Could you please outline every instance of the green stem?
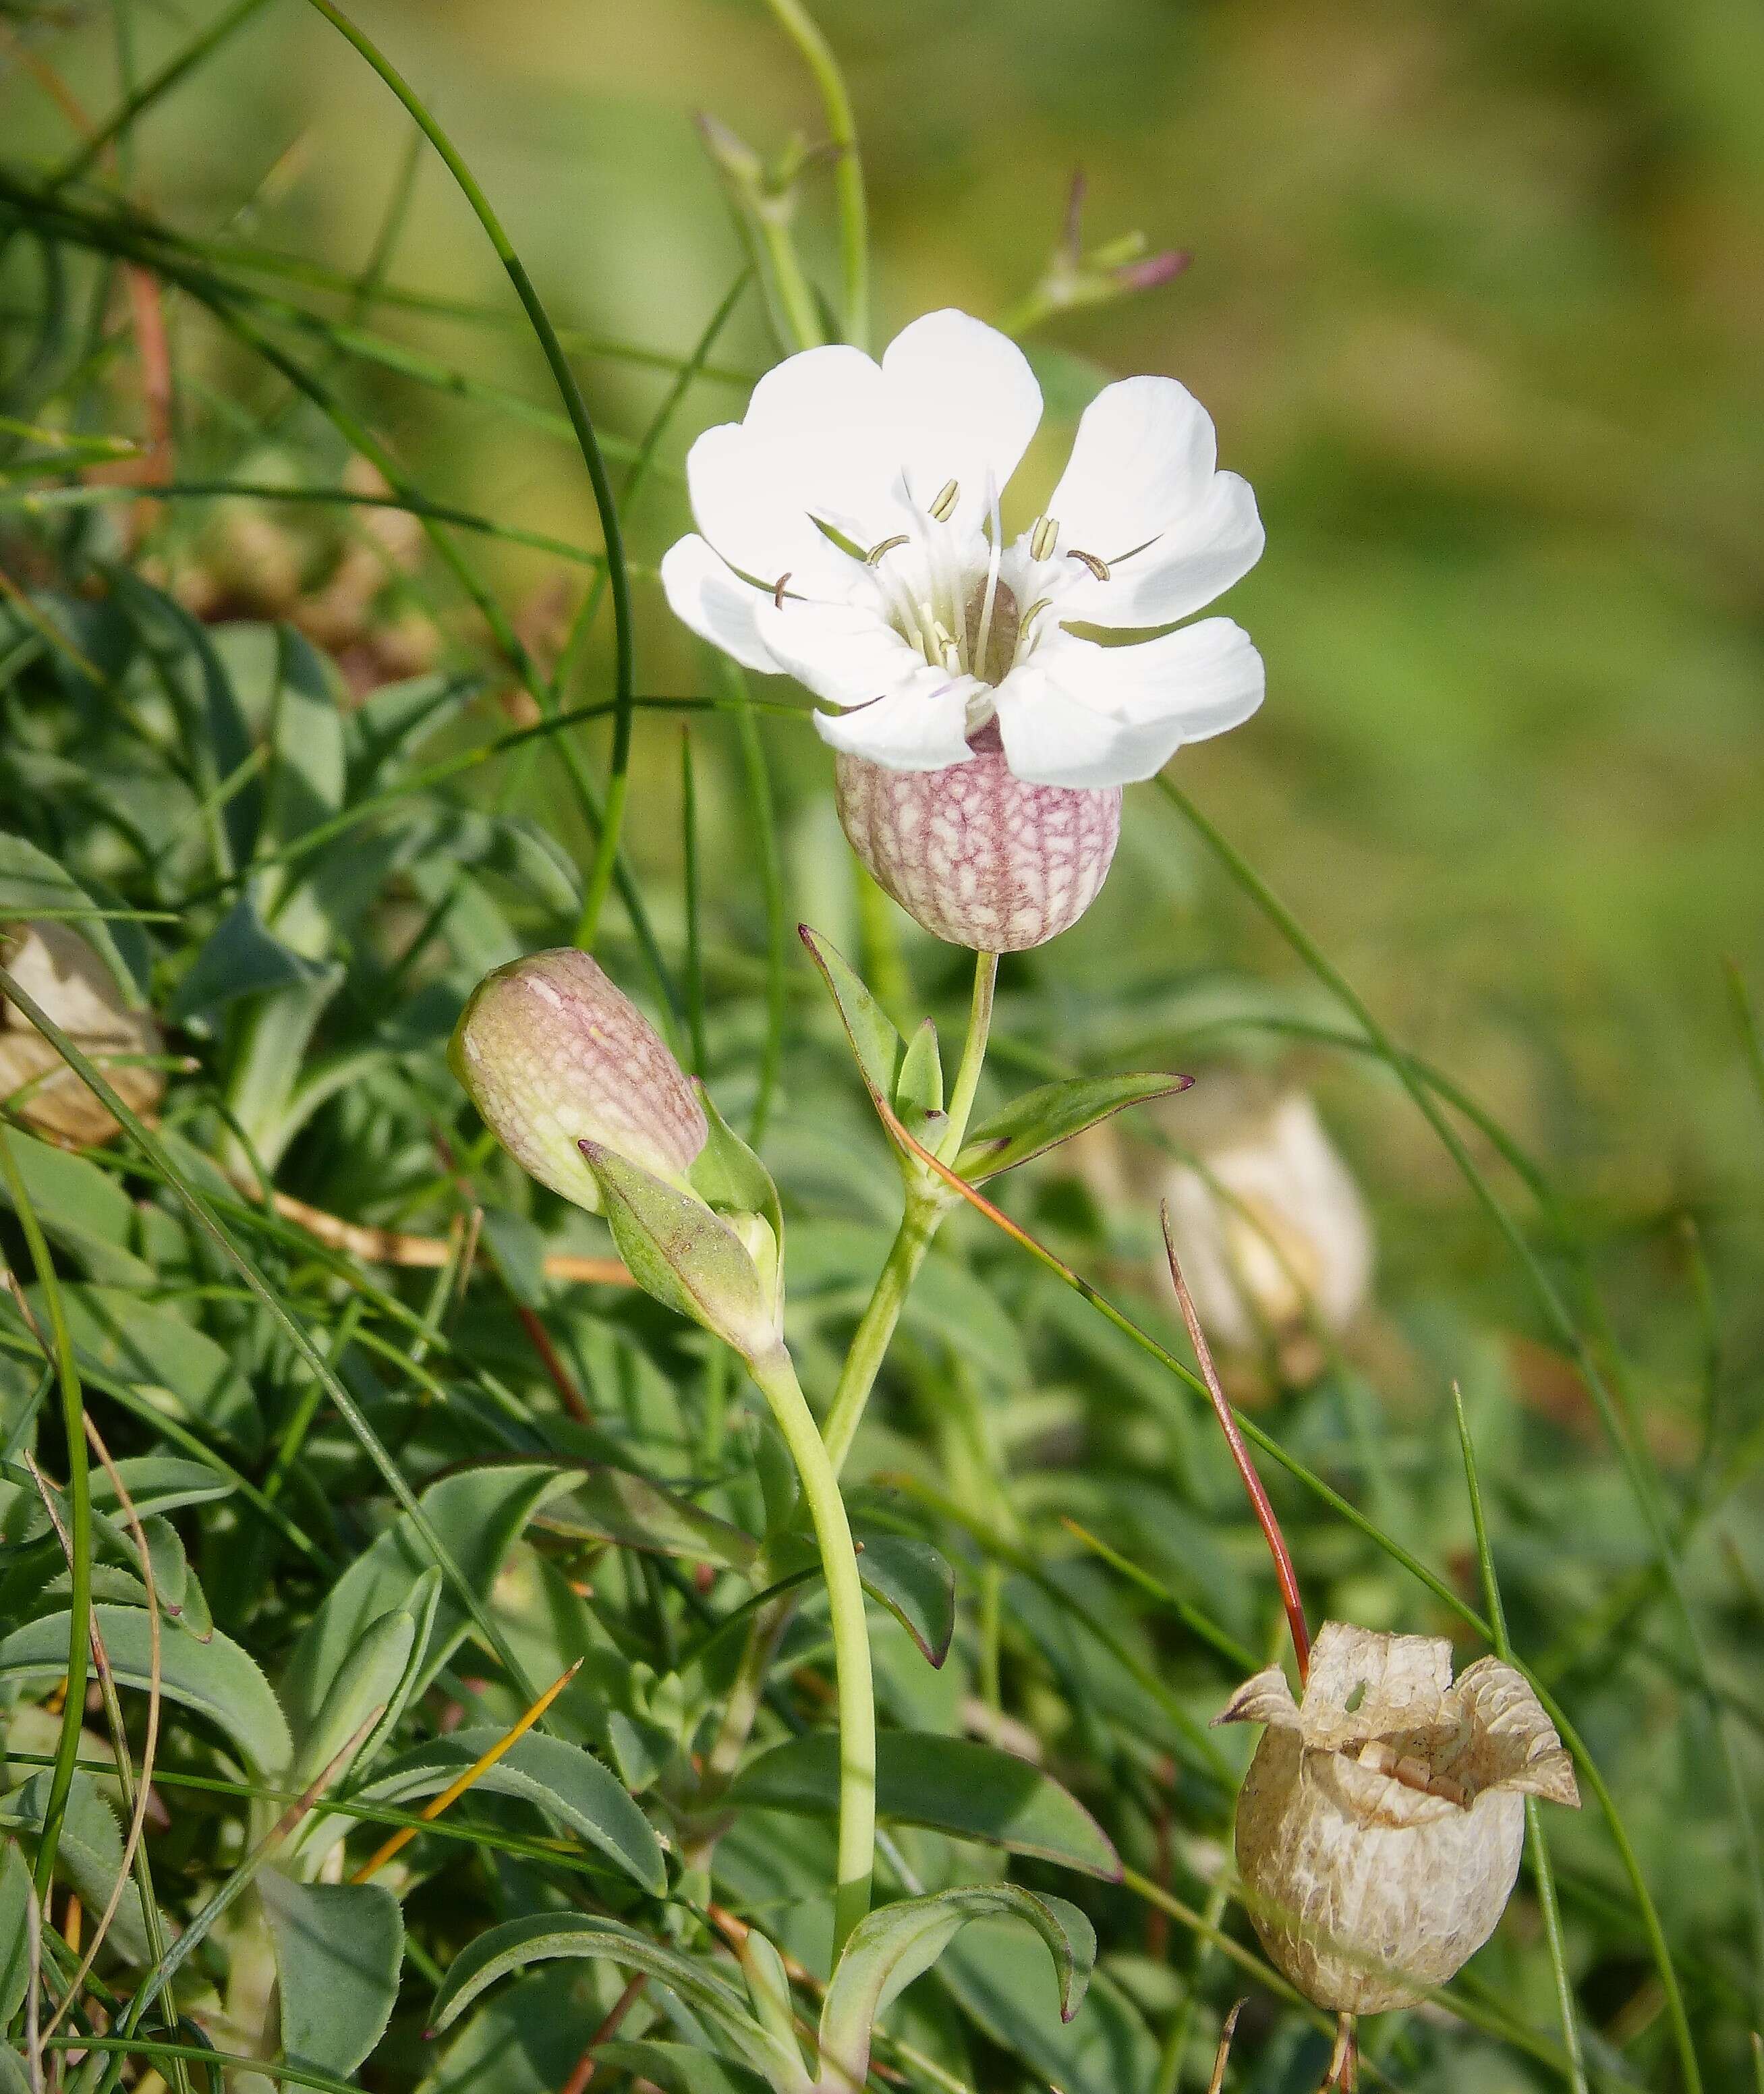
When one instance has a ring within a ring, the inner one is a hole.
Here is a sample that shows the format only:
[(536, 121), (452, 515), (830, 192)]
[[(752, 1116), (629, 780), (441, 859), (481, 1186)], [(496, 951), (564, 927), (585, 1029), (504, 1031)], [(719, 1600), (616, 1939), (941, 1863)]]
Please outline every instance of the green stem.
[(860, 348), (867, 348), (869, 331), (869, 275), (867, 219), (864, 179), (851, 100), (840, 66), (822, 33), (797, 0), (768, 0), (774, 15), (809, 67), (821, 97), (830, 142), (838, 154), (835, 179), (840, 221), (843, 315), (847, 340)]
[(997, 954), (977, 953), (969, 1027), (949, 1106), (949, 1126), (938, 1152), (945, 1162), (953, 1162), (965, 1140), (990, 1035), (998, 961)]
[(67, 1668), (60, 1731), (33, 1875), (36, 1893), (40, 1900), (47, 1895), (54, 1874), (78, 1751), (84, 1715), (91, 1623), (91, 1508), (83, 1395), (59, 1281), (49, 1248), (3, 1124), (0, 1123), (0, 1165), (43, 1292), (63, 1407), (67, 1458), (67, 1499), (69, 1520), (70, 1623)]
[(835, 1963), (852, 1931), (868, 1912), (874, 1866), (876, 1757), (875, 1710), (865, 1605), (856, 1553), (835, 1469), (787, 1353), (781, 1344), (750, 1362), (754, 1378), (765, 1396), (799, 1474), (817, 1541), (828, 1596), (839, 1710), (840, 1794), (833, 1948)]
[(613, 879), (626, 802), (634, 707), (634, 646), (629, 583), (618, 508), (602, 454), (580, 384), (532, 280), (475, 177), (424, 104), (377, 47), (331, 0), (310, 0), (379, 75), (426, 134), (468, 202), (505, 268), (540, 345), (563, 400), (587, 467), (604, 539), (615, 625), (615, 706), (613, 745), (604, 818), (590, 874), (578, 942), (590, 944), (597, 925), (598, 909)]
[(771, 271), (772, 280), (789, 331), (798, 350), (825, 345), (827, 337), (817, 303), (797, 254), (787, 219), (779, 207), (761, 202), (753, 213), (758, 236)]

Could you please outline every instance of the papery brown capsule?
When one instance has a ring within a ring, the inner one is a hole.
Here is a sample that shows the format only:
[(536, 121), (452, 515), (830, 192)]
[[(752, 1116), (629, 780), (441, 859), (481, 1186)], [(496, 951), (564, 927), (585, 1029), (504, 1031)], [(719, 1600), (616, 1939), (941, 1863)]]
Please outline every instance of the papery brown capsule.
[(969, 761), (930, 771), (897, 771), (843, 753), (836, 764), (837, 804), (845, 832), (860, 859), (880, 886), (922, 926), (940, 939), (978, 951), (1014, 952), (1041, 945), (1076, 923), (1101, 888), (1119, 839), (1122, 789), (1084, 789), (1027, 784), (1009, 770), (995, 721), (988, 723), (973, 738)]
[[(21, 987), (100, 1068), (124, 1101), (138, 1114), (153, 1111), (163, 1092), (164, 1077), (158, 1070), (118, 1062), (116, 1056), (157, 1055), (163, 1049), (162, 1030), (151, 1012), (128, 1009), (108, 966), (90, 945), (67, 924), (46, 921), (27, 923), (0, 946), (0, 958)], [(21, 1119), (43, 1133), (67, 1142), (83, 1145), (105, 1142), (118, 1132), (119, 1122), (20, 1010), (0, 997), (0, 1101), (26, 1088), (17, 1108)]]
[(578, 1145), (584, 1139), (666, 1180), (680, 1181), (704, 1147), (709, 1134), (705, 1114), (684, 1071), (652, 1025), (586, 953), (567, 947), (535, 954), (495, 970), (480, 984), (461, 1015), (449, 1054), (454, 1072), (500, 1142), (532, 1175), (577, 1204), (597, 1211), (601, 1203), (597, 1182)]
[(1271, 1666), (1243, 1686), (1216, 1720), (1267, 1724), (1244, 1783), (1236, 1820), (1236, 1856), (1250, 1918), (1270, 1958), (1320, 2007), (1362, 2014), (1406, 2005), (1450, 1978), (1493, 1931), (1515, 1883), (1523, 1840), (1525, 1794), (1579, 1805), (1572, 1764), (1532, 1688), (1514, 1668), (1493, 1657), (1475, 1662), (1453, 1683), (1450, 1644), (1443, 1639), (1375, 1632), (1332, 1621), (1317, 1636), (1302, 1703), (1295, 1703), (1282, 1671)]

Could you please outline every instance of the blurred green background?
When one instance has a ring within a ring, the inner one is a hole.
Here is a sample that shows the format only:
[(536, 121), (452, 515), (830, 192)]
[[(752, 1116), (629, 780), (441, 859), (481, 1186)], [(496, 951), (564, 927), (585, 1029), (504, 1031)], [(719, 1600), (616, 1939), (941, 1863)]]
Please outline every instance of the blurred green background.
[[(1720, 962), (1764, 975), (1764, 20), (1746, 0), (1527, 0), (1527, 4), (1181, 5), (1172, 0), (903, 0), (864, 8), (839, 0), (820, 11), (857, 100), (878, 242), (880, 335), (945, 302), (996, 317), (1035, 280), (1058, 234), (1072, 172), (1088, 177), (1088, 238), (1135, 228), (1194, 256), (1186, 274), (1144, 297), (1044, 325), (1032, 347), (1184, 378), (1215, 414), (1223, 459), (1255, 484), (1270, 535), (1262, 565), (1227, 602), (1267, 657), (1269, 702), (1247, 730), (1181, 756), (1175, 770), (1410, 1045), (1444, 1064), (1615, 1210), (1641, 1220), (1731, 1191), (1758, 1153)], [(686, 350), (733, 277), (741, 252), (693, 119), (709, 108), (765, 150), (821, 129), (812, 87), (760, 7), (736, 0), (376, 1), (358, 13), (452, 132), (562, 320), (624, 340)], [(174, 224), (361, 268), (398, 189), (410, 130), (384, 88), (315, 13), (272, 7), (148, 120), (137, 142), (137, 190)], [(1118, 987), (1123, 939), (1142, 972), (1288, 964), (1214, 893), (1170, 810), (1141, 793), (1096, 933), (1044, 956), (1043, 975)], [(572, 450), (506, 416), (367, 371), (375, 412), (432, 494), (591, 542), (593, 511)], [(513, 310), (498, 265), (450, 181), (425, 154), (389, 270), (394, 282)], [(386, 310), (375, 324), (549, 404), (548, 382), (529, 337)], [(676, 463), (692, 428), (740, 411), (738, 387), (697, 391), (635, 524), (637, 558), (650, 565), (684, 520)], [(640, 729), (639, 862), (673, 871), (674, 729)], [(639, 590), (641, 688), (702, 690), (706, 667), (649, 584)], [(1455, 1194), (1425, 1136), (1381, 1109), (1362, 1115), (1375, 1170)], [(66, 150), (67, 128), (32, 81), (9, 65), (0, 111), (10, 149), (47, 159)], [(638, 434), (666, 379), (609, 360), (583, 367), (606, 426)], [(52, 55), (89, 109), (114, 97), (111, 28), (102, 9)], [(771, 736), (800, 829), (824, 820), (825, 752), (790, 725)], [(180, 362), (276, 398), (174, 303)], [(1024, 518), (1058, 470), (1070, 427), (1052, 415), (1012, 501)], [(749, 298), (717, 354), (755, 371), (776, 353)], [(138, 20), (142, 69), (182, 42), (203, 11), (185, 7)], [(832, 285), (830, 184), (809, 177), (804, 242)], [(543, 605), (548, 571), (502, 558), (499, 578)], [(180, 465), (224, 467), (211, 424)]]

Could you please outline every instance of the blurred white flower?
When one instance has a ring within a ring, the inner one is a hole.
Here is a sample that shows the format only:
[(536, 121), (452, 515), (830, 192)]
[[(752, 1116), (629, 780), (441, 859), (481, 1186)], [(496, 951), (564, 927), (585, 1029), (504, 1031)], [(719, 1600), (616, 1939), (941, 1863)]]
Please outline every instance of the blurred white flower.
[(1244, 1109), (1227, 1088), (1212, 1128), (1204, 1118), (1205, 1082), (1193, 1094), (1198, 1113), (1180, 1131), (1197, 1160), (1177, 1169), (1166, 1187), (1178, 1256), (1203, 1327), (1220, 1347), (1247, 1352), (1268, 1335), (1280, 1341), (1302, 1336), (1313, 1319), (1332, 1333), (1345, 1328), (1366, 1301), (1374, 1268), (1374, 1240), (1371, 1219), (1358, 1185), (1329, 1139), (1309, 1097), (1290, 1090), (1260, 1109)]
[[(163, 1050), (163, 1034), (152, 1012), (127, 1008), (106, 961), (71, 925), (51, 920), (26, 923), (0, 941), (0, 958), (24, 992), (89, 1056), (131, 1110), (144, 1114), (154, 1111), (165, 1088), (163, 1074), (130, 1058), (157, 1056)], [(16, 1098), (20, 1116), (36, 1130), (63, 1143), (102, 1144), (119, 1131), (119, 1122), (20, 1009), (0, 997), (0, 1100)]]
[(970, 760), (969, 739), (995, 718), (1010, 772), (1029, 784), (1110, 789), (1152, 775), (1181, 745), (1223, 732), (1249, 717), (1263, 695), (1263, 665), (1240, 628), (1217, 617), (1116, 646), (1080, 636), (1073, 624), (1135, 634), (1188, 617), (1241, 577), (1260, 556), (1264, 537), (1249, 484), (1216, 467), (1212, 421), (1183, 386), (1166, 376), (1137, 376), (1106, 386), (1084, 413), (1069, 463), (1042, 518), (1006, 545), (998, 503), (1041, 418), (1041, 390), (1023, 354), (1009, 338), (958, 311), (941, 311), (913, 323), (876, 362), (850, 346), (819, 347), (790, 357), (758, 382), (742, 422), (710, 428), (693, 445), (686, 467), (697, 533), (679, 540), (662, 563), (668, 601), (688, 626), (750, 668), (792, 676), (836, 710), (815, 723), (834, 748), (895, 771), (928, 771)]

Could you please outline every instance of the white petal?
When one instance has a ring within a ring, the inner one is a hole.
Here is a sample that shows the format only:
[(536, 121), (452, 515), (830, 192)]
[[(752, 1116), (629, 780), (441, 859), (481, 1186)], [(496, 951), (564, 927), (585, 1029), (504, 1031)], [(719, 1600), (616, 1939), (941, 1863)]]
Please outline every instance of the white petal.
[[(1247, 719), (1262, 702), (1266, 676), (1261, 658), (1243, 630), (1229, 619), (1212, 618), (1136, 645), (1106, 647), (1062, 632), (1040, 647), (1031, 665), (1045, 686), (1032, 702), (1012, 710), (1029, 717), (1015, 743), (1004, 699), (1014, 678), (1001, 689), (1000, 720), (1011, 768), (1034, 783), (1124, 784), (1152, 775), (1180, 746), (1225, 732)], [(1072, 762), (1084, 767), (1084, 775), (1053, 775), (1061, 733), (1069, 737)], [(1062, 708), (1067, 704), (1118, 731), (1113, 742), (1104, 743), (1097, 728), (1072, 718)], [(1025, 761), (1038, 767), (1024, 771), (1017, 759), (1020, 746)]]
[(879, 366), (856, 348), (836, 344), (802, 352), (787, 358), (758, 381), (742, 425), (769, 462), (775, 484), (785, 488), (809, 510), (866, 549), (900, 530), (906, 520), (902, 475), (904, 443)]
[(1023, 353), (1008, 337), (952, 308), (928, 315), (905, 328), (883, 354), (882, 369), (893, 408), (905, 435), (904, 464), (912, 497), (921, 506), (933, 501), (949, 480), (957, 480), (961, 493), (955, 520), (972, 527), (985, 512), (988, 502), (988, 475), (1001, 492), (1011, 477), (1040, 422), (1042, 404), (1040, 388)]
[(1113, 565), (1107, 582), (1081, 572), (1059, 592), (1059, 616), (1120, 628), (1167, 624), (1204, 606), (1247, 573), (1260, 557), (1266, 537), (1248, 482), (1232, 473), (1215, 473), (1199, 502), (1149, 545)]
[(1069, 697), (1054, 685), (1038, 667), (1029, 663), (1014, 671), (996, 693), (997, 712), (1007, 763), (1012, 772), (1027, 783), (1071, 787), (1101, 788), (1123, 784), (1152, 775), (1170, 752), (1167, 737), (1159, 730), (1130, 723)]
[(980, 687), (970, 677), (951, 678), (923, 663), (915, 680), (871, 703), (839, 715), (816, 714), (815, 723), (822, 737), (836, 749), (894, 770), (918, 771), (937, 770), (971, 759), (972, 754), (966, 738), (968, 700)]
[(706, 431), (693, 443), (685, 466), (693, 518), (704, 537), (732, 568), (769, 586), (789, 573), (797, 589), (812, 594), (842, 596), (859, 570), (826, 539), (787, 486), (780, 486), (769, 467), (766, 451), (741, 424), (721, 424)]
[(1075, 436), (1070, 462), (1046, 508), (1060, 525), (1059, 550), (1078, 547), (1110, 563), (1160, 534), (1202, 499), (1215, 467), (1216, 443), (1211, 419), (1186, 388), (1168, 377), (1144, 375), (1107, 385), (1084, 411)]
[(689, 533), (671, 547), (661, 562), (660, 577), (667, 599), (677, 617), (698, 635), (749, 668), (767, 673), (778, 673), (779, 666), (758, 636), (754, 618), (758, 607), (767, 601), (760, 592), (734, 574), (702, 537)]
[[(780, 610), (771, 599), (762, 598), (754, 621), (758, 636), (776, 662), (815, 695), (842, 708), (865, 704), (911, 680), (915, 672), (928, 667), (923, 656), (884, 623), (876, 610), (864, 604), (821, 605), (786, 599)], [(946, 671), (933, 671), (939, 681), (947, 680)]]

